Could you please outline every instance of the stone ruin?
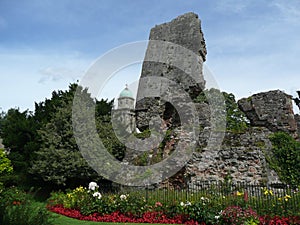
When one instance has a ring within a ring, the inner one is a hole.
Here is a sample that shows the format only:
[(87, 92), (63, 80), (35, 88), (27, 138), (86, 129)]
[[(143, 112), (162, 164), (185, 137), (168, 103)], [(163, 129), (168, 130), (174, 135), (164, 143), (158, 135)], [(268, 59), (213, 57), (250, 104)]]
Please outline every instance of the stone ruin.
[(275, 91), (264, 92), (252, 95), (251, 97), (241, 99), (238, 102), (240, 109), (245, 113), (247, 117), (250, 121), (252, 126), (265, 127), (274, 132), (281, 131), (296, 135), (297, 131), (297, 126), (294, 115), (293, 111), (292, 96), (288, 95), (283, 92), (279, 90), (273, 90)]
[[(142, 68), (141, 78), (154, 77), (160, 78), (162, 77), (175, 82), (175, 83), (180, 85), (183, 89), (189, 93), (192, 99), (196, 98), (205, 87), (205, 81), (202, 72), (202, 67), (206, 57), (206, 46), (202, 31), (201, 32), (200, 21), (195, 13), (187, 13), (173, 20), (169, 23), (158, 25), (151, 29), (149, 40), (152, 41), (160, 41), (172, 43), (176, 44), (173, 46), (163, 45), (158, 48), (157, 47), (160, 43), (154, 42), (150, 42), (148, 46)], [(149, 85), (154, 85), (153, 83), (149, 84), (146, 79), (140, 81), (137, 96), (136, 110), (137, 122), (137, 127), (142, 130), (146, 129), (152, 116), (159, 112), (161, 117), (166, 121), (173, 116), (174, 118), (174, 109), (159, 98), (143, 98), (145, 90), (149, 89)], [(178, 48), (180, 46), (186, 48), (194, 52), (197, 58), (195, 60), (194, 55), (181, 54), (182, 49)], [(183, 71), (190, 71), (190, 77)], [(179, 64), (182, 68), (177, 68)], [(165, 63), (160, 59), (164, 59)], [(156, 82), (161, 85), (159, 81)]]
[[(269, 137), (272, 132), (281, 131), (288, 132), (296, 138), (300, 133), (300, 116), (293, 113), (292, 97), (279, 90), (255, 94), (250, 97), (239, 100), (238, 105), (250, 122), (251, 126), (245, 133), (236, 133), (226, 132), (221, 146), (217, 149), (207, 148), (206, 143), (211, 128), (209, 107), (206, 103), (196, 104), (199, 115), (199, 124), (204, 128), (199, 135), (198, 151), (194, 152), (192, 158), (181, 171), (168, 180), (171, 182), (175, 180), (192, 186), (201, 181), (222, 181), (230, 176), (233, 182), (246, 182), (251, 184), (280, 182), (276, 173), (268, 167), (266, 156), (271, 154), (272, 146)], [(197, 15), (193, 13), (188, 13), (174, 19), (170, 22), (155, 26), (150, 33), (150, 40), (166, 41), (180, 45), (192, 51), (197, 55), (196, 60), (188, 57), (182, 57), (173, 49), (161, 49), (149, 43), (142, 69), (141, 78), (154, 77), (164, 77), (173, 81), (189, 93), (191, 99), (195, 99), (205, 88), (205, 82), (202, 71), (203, 63), (206, 59), (206, 47), (204, 37), (201, 28), (201, 23)], [(166, 129), (179, 126), (176, 111), (173, 106), (158, 97), (152, 98), (143, 98), (145, 92), (151, 83), (141, 79), (139, 85), (136, 107), (136, 121), (138, 129), (143, 130), (148, 128), (152, 116), (158, 112)], [(171, 136), (171, 140), (167, 141), (163, 154), (164, 159), (169, 155), (176, 144), (176, 138)], [(179, 59), (182, 63), (184, 70), (180, 70), (174, 65)], [(186, 76), (185, 70), (192, 70), (193, 80)], [(162, 54), (168, 63), (158, 62)]]

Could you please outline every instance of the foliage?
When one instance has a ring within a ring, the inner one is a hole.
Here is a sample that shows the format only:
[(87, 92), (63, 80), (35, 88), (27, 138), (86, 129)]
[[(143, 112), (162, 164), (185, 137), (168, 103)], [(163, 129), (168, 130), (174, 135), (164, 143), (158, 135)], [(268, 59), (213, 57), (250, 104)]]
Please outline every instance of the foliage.
[(7, 155), (4, 150), (5, 149), (0, 149), (0, 194), (1, 194), (3, 187), (7, 185), (7, 180), (8, 182), (11, 178), (11, 174), (13, 173), (13, 168), (10, 160), (7, 156)]
[[(109, 137), (108, 145), (111, 153), (121, 160), (124, 155), (124, 146), (119, 143), (116, 138), (112, 135), (113, 131), (110, 122), (110, 113), (113, 105), (113, 101), (92, 99), (88, 93), (76, 84), (70, 84), (69, 89), (65, 91), (53, 91), (51, 98), (39, 103), (35, 103), (35, 109), (34, 113), (27, 110), (22, 112), (18, 109), (10, 109), (5, 113), (0, 113), (0, 132), (3, 143), (10, 153), (7, 157), (10, 159), (14, 169), (14, 174), (9, 176), (17, 176), (19, 184), (29, 186), (37, 184), (36, 181), (41, 185), (50, 185), (67, 185), (71, 186), (88, 179), (95, 179), (97, 175), (87, 164), (78, 150), (73, 134), (71, 119), (73, 98), (78, 87), (87, 100), (95, 109), (98, 130), (101, 136)], [(12, 185), (17, 183), (11, 181)]]
[(28, 203), (17, 205), (13, 205), (6, 208), (4, 213), (3, 220), (3, 224), (8, 225), (52, 225), (52, 218), (47, 210), (44, 206), (37, 206), (29, 202), (26, 202)]
[[(87, 188), (81, 187), (68, 191), (66, 194), (61, 193), (54, 193), (51, 199), (49, 207), (52, 211), (76, 218), (84, 220), (123, 222), (135, 221), (140, 222), (147, 222), (149, 218), (161, 218), (166, 218), (170, 221), (180, 217), (181, 223), (194, 221), (200, 223), (205, 222), (205, 224), (234, 224), (243, 224), (254, 225), (259, 223), (259, 221), (276, 220), (276, 215), (285, 220), (294, 221), (299, 220), (298, 209), (297, 203), (300, 199), (300, 191), (288, 189), (284, 191), (277, 192), (271, 189), (266, 188), (258, 189), (257, 196), (251, 196), (251, 192), (248, 192), (237, 187), (237, 189), (231, 186), (231, 191), (223, 191), (223, 185), (219, 189), (212, 186), (205, 190), (186, 192), (182, 190), (160, 190), (160, 189), (149, 191), (141, 189), (131, 190), (121, 189), (122, 192), (96, 195), (94, 194), (99, 192), (98, 185), (92, 190)], [(269, 215), (269, 219), (264, 215)], [(118, 219), (113, 218), (118, 217)]]
[(96, 100), (96, 108), (95, 106), (96, 115), (94, 115), (98, 118), (100, 118), (104, 116), (110, 115), (111, 113), (112, 107), (113, 109), (114, 100), (108, 101), (108, 99), (104, 100), (104, 99), (99, 100), (101, 101)]
[(273, 216), (267, 215), (265, 216), (261, 216), (259, 219), (260, 225), (274, 225), (272, 224), (281, 225), (290, 225), (288, 224), (295, 225), (300, 224), (300, 218), (296, 216), (291, 216), (287, 217), (281, 216)]
[[(30, 172), (45, 181), (60, 186), (64, 186), (73, 187), (83, 182), (84, 183), (91, 179), (100, 179), (96, 172), (89, 166), (81, 154), (73, 134), (72, 114), (73, 104), (73, 100), (76, 90), (83, 99), (89, 108), (95, 109), (96, 121), (96, 127), (100, 137), (104, 140), (104, 144), (113, 156), (120, 160), (124, 157), (125, 146), (120, 144), (114, 135), (110, 120), (110, 115), (107, 115), (111, 110), (113, 102), (107, 102), (107, 100), (98, 101), (92, 98), (86, 90), (76, 84), (71, 84), (68, 91), (63, 91), (53, 92), (51, 100), (47, 100), (43, 103), (36, 105), (36, 116), (42, 120), (43, 126), (37, 131), (40, 138), (40, 148), (36, 153)], [(79, 111), (85, 110), (82, 106)], [(44, 117), (48, 119), (42, 119)]]
[(20, 112), (19, 109), (10, 109), (5, 115), (2, 122), (2, 129), (1, 127), (2, 133), (3, 143), (10, 153), (8, 157), (12, 162), (15, 172), (24, 172), (28, 167), (31, 160), (31, 152), (37, 149), (36, 138), (37, 132), (36, 134), (37, 123), (35, 123), (33, 116), (29, 111)]
[(2, 111), (1, 113), (0, 111), (0, 137), (2, 137), (3, 133), (2, 131), (3, 125), (5, 114), (6, 113)]
[(198, 97), (196, 98), (195, 102), (202, 103), (206, 103), (210, 105), (211, 101), (215, 101), (213, 96), (218, 96), (221, 94), (224, 96), (226, 112), (226, 123), (226, 127), (227, 131), (238, 132), (242, 132), (247, 128), (249, 124), (248, 120), (244, 114), (239, 108), (234, 96), (232, 93), (220, 92), (219, 90), (215, 89), (211, 88), (213, 89), (205, 90), (200, 93)]
[(124, 157), (126, 148), (124, 144), (120, 142), (115, 133), (111, 122), (110, 120), (110, 116), (103, 116), (96, 118), (96, 128), (99, 136), (101, 140), (107, 151), (117, 159), (121, 161)]
[(3, 190), (0, 194), (0, 220), (1, 224), (12, 225), (48, 225), (52, 224), (51, 221), (51, 217), (49, 213), (45, 207), (44, 204), (40, 204), (33, 201), (33, 197), (31, 195), (27, 194), (23, 191), (15, 187), (11, 187)]
[(37, 109), (37, 117), (41, 117), (46, 114), (45, 109), (49, 110), (47, 117), (46, 115), (47, 120), (43, 120), (44, 124), (38, 132), (41, 140), (41, 144), (40, 149), (36, 152), (36, 156), (31, 169), (31, 172), (45, 181), (53, 183), (57, 185), (66, 185), (67, 182), (71, 182), (77, 178), (79, 179), (86, 176), (90, 177), (93, 172), (82, 157), (80, 153), (73, 135), (72, 120), (71, 122), (72, 112), (72, 105), (73, 97), (77, 87), (78, 86), (74, 84), (70, 86), (68, 91), (53, 92), (51, 100), (46, 100), (44, 104), (36, 105)]
[(250, 208), (246, 209), (241, 208), (243, 207), (237, 206), (229, 206), (222, 211), (220, 218), (221, 224), (227, 225), (228, 224), (242, 225), (245, 224), (253, 224), (254, 222), (254, 225), (259, 223), (257, 213)]
[(222, 92), (223, 96), (224, 95), (226, 107), (226, 122), (227, 120), (226, 126), (228, 130), (232, 131), (241, 132), (245, 130), (248, 127), (249, 123), (249, 122), (244, 113), (238, 108), (238, 104), (236, 103), (235, 96), (231, 93)]
[[(73, 218), (75, 218), (79, 220), (83, 220), (103, 222), (124, 223), (128, 224), (133, 223), (149, 223), (154, 224), (152, 223), (167, 224), (188, 224), (193, 225), (200, 224), (194, 221), (187, 221), (185, 216), (181, 215), (182, 216), (177, 216), (173, 218), (169, 218), (165, 215), (163, 213), (157, 212), (150, 212), (150, 211), (145, 213), (140, 217), (134, 217), (127, 214), (122, 214), (121, 212), (117, 211), (110, 214), (102, 215), (96, 213), (91, 215), (87, 216), (81, 214), (80, 211), (72, 209), (66, 209), (60, 206), (56, 206), (51, 208), (51, 211)], [(200, 223), (204, 225), (206, 224), (204, 223)]]
[(26, 193), (21, 190), (20, 189), (15, 187), (13, 187), (9, 188), (3, 189), (1, 193), (0, 194), (0, 215), (3, 215), (4, 211), (5, 211), (6, 207), (13, 205), (19, 205), (25, 203), (27, 199)]
[(289, 135), (283, 132), (278, 132), (269, 137), (273, 146), (272, 152), (273, 156), (270, 160), (269, 158), (270, 163), (279, 175), (281, 179), (289, 184), (296, 185), (300, 185), (300, 143), (295, 140)]
[(5, 152), (4, 153), (4, 149), (0, 149), (0, 176), (2, 176), (6, 174), (12, 173), (13, 172), (13, 168), (11, 164), (11, 162), (8, 158)]
[[(57, 225), (120, 225), (120, 223), (106, 222), (102, 222), (88, 221), (80, 220), (76, 219), (61, 215), (57, 214), (56, 213), (54, 220), (54, 224)], [(130, 223), (126, 222), (126, 225), (146, 225), (143, 223)], [(152, 223), (152, 225), (156, 225), (154, 224)], [(158, 225), (160, 224), (155, 224)]]

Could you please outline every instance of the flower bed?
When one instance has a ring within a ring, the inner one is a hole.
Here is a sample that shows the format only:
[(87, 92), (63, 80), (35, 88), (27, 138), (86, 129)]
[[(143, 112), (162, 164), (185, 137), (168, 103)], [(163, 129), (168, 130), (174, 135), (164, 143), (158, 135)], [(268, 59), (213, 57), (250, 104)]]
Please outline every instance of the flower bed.
[[(248, 203), (249, 197), (247, 193), (238, 192), (228, 197), (228, 201), (224, 203), (223, 199), (227, 200), (225, 196), (211, 195), (202, 196), (195, 194), (180, 196), (176, 194), (171, 198), (166, 199), (162, 196), (157, 195), (155, 198), (147, 193), (147, 201), (143, 192), (134, 192), (118, 194), (101, 194), (98, 189), (99, 187), (95, 182), (91, 182), (89, 188), (79, 187), (66, 193), (59, 192), (53, 193), (49, 201), (48, 209), (53, 212), (81, 220), (86, 220), (104, 222), (156, 223), (181, 224), (202, 224), (227, 225), (231, 224), (240, 225), (273, 225), (300, 224), (300, 220), (299, 216), (275, 216), (277, 215), (260, 216)], [(270, 201), (270, 197), (272, 193), (264, 191), (267, 201)], [(286, 198), (283, 204), (287, 204), (290, 198)]]
[[(141, 217), (135, 217), (134, 215), (126, 214), (128, 215), (123, 214), (118, 211), (114, 212), (110, 214), (102, 215), (99, 213), (94, 213), (90, 215), (82, 215), (79, 210), (71, 209), (67, 209), (60, 205), (49, 207), (51, 211), (62, 215), (81, 220), (93, 221), (98, 222), (106, 222), (129, 223), (151, 223), (174, 224), (187, 224), (194, 225), (199, 224), (197, 221), (187, 220), (187, 217), (183, 215), (179, 215), (169, 219), (166, 215), (161, 212), (149, 212), (143, 213)], [(205, 222), (200, 224), (205, 225)]]

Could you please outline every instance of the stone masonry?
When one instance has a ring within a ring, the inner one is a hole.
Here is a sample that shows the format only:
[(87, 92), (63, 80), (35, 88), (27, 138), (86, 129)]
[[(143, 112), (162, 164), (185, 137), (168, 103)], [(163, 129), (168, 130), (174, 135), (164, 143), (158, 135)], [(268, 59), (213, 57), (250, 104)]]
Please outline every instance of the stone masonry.
[[(238, 101), (239, 108), (243, 111), (251, 123), (251, 127), (242, 133), (234, 133), (226, 131), (224, 139), (224, 132), (215, 130), (210, 123), (211, 117), (210, 106), (205, 103), (195, 103), (199, 116), (199, 124), (201, 129), (197, 151), (193, 153), (192, 159), (174, 177), (188, 185), (194, 186), (199, 181), (221, 181), (229, 177), (235, 182), (245, 182), (254, 184), (280, 182), (276, 173), (269, 168), (266, 157), (271, 157), (272, 145), (268, 137), (275, 131), (284, 131), (296, 136), (300, 125), (300, 115), (293, 116), (292, 97), (281, 91), (277, 90), (256, 94)], [(180, 50), (173, 46), (165, 48), (156, 43), (149, 43), (143, 65), (141, 78), (154, 77), (163, 77), (173, 81), (189, 94), (191, 99), (195, 99), (205, 88), (205, 82), (202, 71), (202, 65), (206, 58), (206, 47), (198, 16), (193, 13), (188, 13), (174, 19), (170, 22), (155, 26), (150, 33), (150, 41), (155, 40), (171, 42), (187, 48), (196, 54), (196, 58), (179, 55)], [(136, 106), (136, 115), (137, 127), (142, 130), (147, 129), (150, 121), (153, 116), (158, 114), (166, 125), (174, 130), (180, 128), (176, 119), (176, 112), (171, 104), (158, 97), (152, 98), (143, 98), (145, 91), (153, 85), (144, 80), (140, 80)], [(171, 138), (165, 145), (164, 158), (171, 154), (175, 141)], [(222, 145), (215, 148), (207, 146), (207, 140), (218, 143), (218, 138), (223, 139)], [(180, 60), (183, 70), (175, 67)], [(167, 92), (169, 87), (159, 84)], [(159, 62), (162, 57), (167, 62)]]
[[(158, 78), (154, 85), (162, 85), (162, 88), (166, 88), (160, 83), (159, 78), (165, 78), (179, 85), (184, 91), (188, 93), (192, 99), (198, 96), (205, 86), (205, 81), (202, 72), (202, 65), (206, 58), (206, 49), (205, 42), (200, 25), (200, 21), (195, 13), (188, 13), (174, 19), (171, 22), (158, 25), (151, 29), (150, 36), (150, 41), (146, 53), (142, 68), (141, 78), (154, 77)], [(140, 80), (137, 96), (136, 110), (137, 122), (137, 127), (142, 130), (147, 129), (150, 119), (158, 112), (160, 116), (167, 120), (173, 117), (174, 124), (174, 117), (176, 113), (172, 107), (166, 106), (166, 102), (158, 97), (154, 98), (145, 98), (141, 99), (144, 94), (154, 82), (148, 83), (144, 80)], [(162, 92), (167, 91), (162, 89)], [(190, 53), (191, 50), (194, 54)], [(168, 87), (172, 89), (174, 87)]]
[(241, 110), (245, 113), (247, 117), (250, 121), (252, 126), (257, 126), (266, 127), (270, 130), (274, 132), (278, 131), (282, 131), (290, 133), (296, 136), (297, 130), (297, 125), (294, 117), (292, 100), (292, 96), (288, 95), (283, 92), (279, 90), (273, 90), (275, 91), (264, 92), (252, 95), (251, 97), (245, 98), (238, 101), (238, 104)]

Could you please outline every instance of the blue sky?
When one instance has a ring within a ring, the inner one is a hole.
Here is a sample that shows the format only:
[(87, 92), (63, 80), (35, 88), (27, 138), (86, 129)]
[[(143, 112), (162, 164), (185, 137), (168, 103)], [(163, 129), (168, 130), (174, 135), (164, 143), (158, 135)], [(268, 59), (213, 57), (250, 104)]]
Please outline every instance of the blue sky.
[[(39, 102), (50, 97), (53, 90), (62, 90), (67, 89), (69, 83), (74, 82), (82, 77), (92, 63), (99, 57), (111, 49), (127, 43), (148, 39), (150, 29), (157, 24), (169, 21), (181, 14), (192, 11), (198, 14), (201, 20), (208, 51), (206, 64), (212, 72), (221, 90), (234, 93), (237, 99), (256, 93), (276, 89), (280, 89), (289, 94), (296, 96), (295, 91), (300, 89), (300, 65), (299, 61), (300, 45), (300, 0), (294, 0), (180, 0), (50, 0), (23, 0), (19, 1), (5, 0), (0, 0), (0, 106), (2, 110), (18, 107), (22, 110), (28, 109), (34, 110), (34, 102)], [(115, 79), (113, 88), (108, 88), (103, 93), (103, 97), (111, 98), (121, 91), (125, 83), (130, 83), (138, 78), (140, 66), (127, 69), (124, 73), (129, 77), (122, 75), (123, 79)]]

